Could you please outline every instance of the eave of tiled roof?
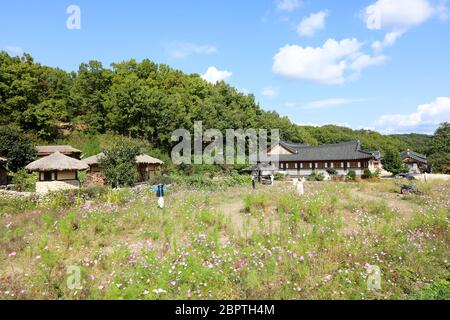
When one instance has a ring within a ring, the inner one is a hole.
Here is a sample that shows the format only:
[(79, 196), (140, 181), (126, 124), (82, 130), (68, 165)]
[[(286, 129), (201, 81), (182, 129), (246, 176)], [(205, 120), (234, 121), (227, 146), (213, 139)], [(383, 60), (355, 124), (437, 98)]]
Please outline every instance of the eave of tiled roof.
[(375, 158), (374, 152), (369, 152), (360, 150), (360, 145), (359, 141), (351, 141), (342, 143), (314, 146), (304, 146), (300, 148), (298, 153), (289, 155), (278, 155), (280, 161), (321, 161), (344, 160), (361, 160)]

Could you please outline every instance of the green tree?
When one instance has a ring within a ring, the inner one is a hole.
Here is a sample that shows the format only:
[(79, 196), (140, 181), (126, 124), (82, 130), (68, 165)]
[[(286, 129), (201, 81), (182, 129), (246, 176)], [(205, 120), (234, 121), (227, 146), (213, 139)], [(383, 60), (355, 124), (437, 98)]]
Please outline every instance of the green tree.
[(450, 171), (450, 123), (444, 121), (439, 127), (434, 134), (431, 140), (428, 155), (429, 155), (428, 160), (432, 166), (434, 172), (438, 172), (447, 173)]
[(16, 172), (23, 167), (34, 160), (36, 156), (36, 151), (33, 145), (28, 137), (21, 130), (16, 127), (12, 126), (0, 126), (0, 156), (8, 159), (8, 169), (13, 172)]
[(386, 171), (390, 172), (394, 175), (408, 171), (408, 169), (401, 159), (400, 154), (399, 152), (393, 149), (388, 149), (385, 153), (382, 161), (383, 165), (383, 167)]
[(140, 147), (130, 139), (124, 138), (119, 138), (110, 148), (104, 151), (104, 156), (100, 160), (100, 165), (102, 168), (102, 174), (106, 181), (113, 187), (124, 187), (133, 185), (137, 177), (136, 160), (136, 156), (140, 154)]

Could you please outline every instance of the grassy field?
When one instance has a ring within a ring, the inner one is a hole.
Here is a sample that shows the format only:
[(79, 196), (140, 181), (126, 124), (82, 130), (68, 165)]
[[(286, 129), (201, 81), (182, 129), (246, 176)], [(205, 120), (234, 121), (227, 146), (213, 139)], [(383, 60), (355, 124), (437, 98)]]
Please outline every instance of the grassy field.
[[(167, 193), (165, 210), (157, 210), (155, 194), (145, 191), (139, 192), (127, 189), (116, 191), (100, 189), (78, 194), (57, 193), (41, 200), (0, 198), (0, 299), (450, 299), (450, 236), (449, 232), (450, 182), (437, 181), (418, 183), (423, 195), (400, 195), (393, 180), (380, 182), (337, 183), (333, 182), (306, 182), (306, 196), (298, 197), (289, 182), (279, 182), (274, 186), (259, 186), (256, 192), (248, 186), (223, 188), (219, 190), (203, 191), (175, 186)], [(367, 286), (368, 270), (377, 265), (381, 271), (381, 289), (369, 290)], [(72, 265), (81, 271), (81, 286), (70, 290), (67, 284), (72, 278)]]

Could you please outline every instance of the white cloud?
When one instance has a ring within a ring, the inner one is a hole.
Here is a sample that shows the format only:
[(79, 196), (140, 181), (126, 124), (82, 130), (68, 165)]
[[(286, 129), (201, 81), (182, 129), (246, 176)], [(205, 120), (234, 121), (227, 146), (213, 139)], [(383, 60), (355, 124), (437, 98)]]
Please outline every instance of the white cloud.
[(304, 105), (304, 109), (318, 109), (342, 105), (346, 105), (360, 102), (367, 101), (367, 99), (363, 99), (361, 98), (357, 99), (341, 98), (329, 98), (331, 99), (326, 99), (314, 101), (309, 102)]
[(203, 79), (210, 83), (214, 84), (220, 81), (226, 80), (227, 79), (232, 76), (232, 72), (224, 70), (223, 71), (219, 70), (215, 67), (209, 67), (206, 72), (206, 73), (201, 76)]
[(303, 47), (296, 45), (287, 45), (279, 49), (279, 51), (274, 57), (273, 72), (281, 76), (292, 79), (301, 79), (324, 84), (342, 84), (348, 79), (358, 77), (362, 70), (369, 66), (383, 63), (387, 58), (381, 55), (371, 56), (360, 51), (364, 44), (353, 38), (339, 41), (333, 39), (329, 39), (324, 43), (322, 47)]
[(275, 98), (279, 93), (277, 89), (272, 87), (265, 87), (261, 92), (262, 95), (269, 98)]
[(375, 123), (376, 127), (381, 131), (389, 133), (394, 132), (419, 132), (432, 133), (440, 123), (447, 121), (448, 123), (450, 120), (450, 98), (446, 97), (439, 97), (434, 101), (427, 104), (419, 105), (416, 110), (416, 111), (410, 114), (393, 114), (381, 116)]
[(316, 13), (314, 13), (305, 18), (298, 24), (297, 28), (297, 32), (298, 32), (300, 36), (311, 37), (316, 33), (316, 31), (324, 29), (325, 25), (325, 20), (328, 15), (328, 11), (324, 10)]
[(301, 3), (301, 1), (297, 0), (277, 0), (276, 2), (278, 10), (282, 11), (286, 11), (291, 12), (295, 10), (300, 7)]
[(368, 29), (375, 30), (390, 28), (397, 29), (409, 28), (422, 23), (432, 17), (436, 10), (430, 1), (426, 0), (379, 0), (365, 8), (364, 13), (364, 18)]
[(404, 29), (400, 30), (389, 32), (385, 35), (385, 37), (383, 41), (376, 41), (372, 43), (372, 48), (377, 51), (381, 51), (383, 49), (394, 45), (398, 38), (399, 38), (407, 31)]
[(184, 42), (174, 42), (166, 45), (166, 50), (171, 57), (177, 59), (182, 59), (190, 55), (195, 54), (210, 54), (217, 53), (218, 49), (214, 46), (210, 45), (199, 45), (194, 43)]
[(16, 46), (12, 46), (8, 45), (4, 47), (10, 54), (15, 55), (21, 56), (22, 55), (24, 51), (22, 47)]
[(410, 29), (415, 26), (419, 25), (436, 16), (445, 21), (448, 17), (446, 5), (446, 0), (440, 0), (438, 4), (434, 5), (433, 1), (427, 0), (378, 0), (363, 10), (363, 18), (368, 29), (373, 30), (389, 30), (383, 41), (377, 41), (373, 42), (372, 46), (374, 50), (379, 51), (387, 47), (394, 45), (397, 40)]

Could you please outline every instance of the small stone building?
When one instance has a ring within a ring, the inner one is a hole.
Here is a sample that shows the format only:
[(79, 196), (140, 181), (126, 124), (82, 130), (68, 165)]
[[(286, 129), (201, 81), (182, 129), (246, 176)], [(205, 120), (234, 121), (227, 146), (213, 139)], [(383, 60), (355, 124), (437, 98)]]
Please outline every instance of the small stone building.
[(3, 158), (0, 157), (0, 185), (6, 185), (8, 181), (7, 177), (7, 173), (6, 166), (7, 159)]
[(78, 178), (78, 171), (87, 170), (90, 166), (81, 161), (57, 152), (39, 159), (26, 166), (26, 169), (33, 172), (37, 172), (38, 176), (38, 181), (36, 184), (36, 192), (41, 193), (47, 193), (52, 191), (72, 189), (76, 189), (80, 187), (80, 182)]
[[(136, 163), (138, 174), (138, 182), (144, 182), (155, 176), (157, 171), (164, 162), (158, 159), (145, 154), (136, 156)], [(99, 175), (101, 172), (100, 161), (102, 157), (105, 157), (103, 152), (96, 155), (87, 158), (82, 160), (85, 164), (89, 165), (89, 174), (92, 176)]]

